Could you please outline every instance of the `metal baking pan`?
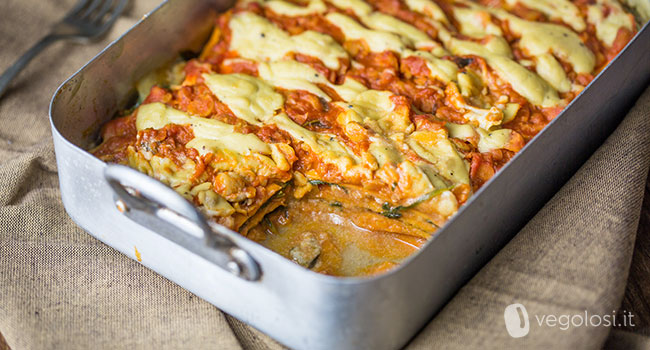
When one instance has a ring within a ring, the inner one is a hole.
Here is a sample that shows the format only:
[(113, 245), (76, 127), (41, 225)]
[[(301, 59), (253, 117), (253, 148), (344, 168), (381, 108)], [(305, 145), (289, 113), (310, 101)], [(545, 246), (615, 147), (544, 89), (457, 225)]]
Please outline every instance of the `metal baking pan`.
[(391, 349), (403, 346), (466, 281), (499, 250), (576, 170), (615, 127), (650, 80), (650, 29), (647, 24), (620, 55), (572, 103), (466, 203), (460, 210), (419, 252), (391, 271), (372, 278), (339, 278), (314, 273), (224, 227), (209, 227), (193, 206), (160, 183), (129, 168), (104, 164), (85, 150), (96, 140), (99, 127), (127, 104), (137, 80), (184, 50), (197, 50), (206, 39), (216, 14), (231, 5), (231, 1), (209, 0), (170, 0), (160, 6), (61, 85), (51, 101), (50, 116), (64, 206), (74, 221), (93, 236), (135, 260), (137, 248), (141, 255), (141, 263), (232, 315), (266, 333), (286, 346), (299, 349)]

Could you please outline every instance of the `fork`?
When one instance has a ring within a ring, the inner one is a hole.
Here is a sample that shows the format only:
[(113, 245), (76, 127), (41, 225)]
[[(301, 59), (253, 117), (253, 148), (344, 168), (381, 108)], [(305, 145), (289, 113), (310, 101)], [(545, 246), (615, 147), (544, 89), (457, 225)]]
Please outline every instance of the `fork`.
[(45, 36), (41, 40), (28, 50), (10, 67), (0, 76), (0, 99), (8, 88), (11, 81), (27, 66), (30, 61), (52, 43), (61, 40), (74, 40), (82, 42), (87, 42), (98, 37), (103, 34), (112, 26), (124, 9), (129, 0), (80, 0), (66, 15), (61, 21), (54, 25), (50, 33)]

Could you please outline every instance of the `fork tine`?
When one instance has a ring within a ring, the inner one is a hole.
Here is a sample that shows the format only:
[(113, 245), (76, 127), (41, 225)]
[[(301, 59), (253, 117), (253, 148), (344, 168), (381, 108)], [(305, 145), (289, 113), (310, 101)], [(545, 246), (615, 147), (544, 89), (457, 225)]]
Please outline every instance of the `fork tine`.
[(70, 11), (66, 14), (65, 18), (70, 18), (75, 17), (83, 10), (90, 0), (79, 0)]
[(102, 6), (92, 21), (96, 24), (101, 24), (102, 19), (104, 18), (107, 13), (111, 8), (113, 4), (113, 0), (108, 0), (104, 2)]
[[(103, 2), (103, 0), (92, 0), (92, 2), (90, 4), (83, 13), (84, 14), (81, 14), (80, 18), (84, 19), (89, 17), (88, 16), (99, 6), (99, 4)], [(111, 0), (107, 0), (107, 2), (111, 2)]]
[(109, 28), (117, 19), (121, 14), (125, 8), (127, 3), (128, 3), (128, 0), (119, 0), (119, 2), (113, 9), (113, 11), (110, 16), (105, 23), (101, 26), (102, 30), (103, 31)]

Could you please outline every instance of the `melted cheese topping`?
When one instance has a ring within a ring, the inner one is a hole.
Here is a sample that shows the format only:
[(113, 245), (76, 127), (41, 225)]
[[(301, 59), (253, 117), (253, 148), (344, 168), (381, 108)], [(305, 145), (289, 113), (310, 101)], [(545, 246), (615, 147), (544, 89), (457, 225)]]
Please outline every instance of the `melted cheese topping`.
[(507, 144), (509, 143), (512, 132), (512, 130), (508, 129), (500, 129), (491, 131), (487, 131), (480, 128), (476, 130), (480, 137), (478, 145), (479, 152), (488, 152), (497, 149), (501, 149), (506, 148)]
[(453, 62), (435, 57), (434, 55), (428, 52), (422, 51), (407, 51), (404, 57), (419, 57), (426, 61), (426, 65), (430, 72), (430, 75), (446, 83), (448, 83), (456, 78), (458, 72), (458, 68)]
[(340, 143), (334, 135), (330, 135), (323, 133), (316, 133), (308, 130), (295, 123), (284, 114), (280, 114), (274, 117), (273, 123), (279, 128), (289, 133), (295, 139), (304, 142), (326, 162), (337, 165), (341, 170), (346, 171), (355, 165), (359, 162), (359, 158), (348, 148), (344, 144)]
[(276, 61), (278, 62), (262, 63), (258, 64), (259, 77), (272, 86), (279, 87), (289, 90), (300, 90), (307, 91), (328, 101), (332, 99), (315, 84), (331, 85), (328, 80), (310, 66), (294, 61)]
[(138, 131), (146, 129), (159, 129), (169, 124), (188, 125), (192, 128), (195, 137), (186, 147), (194, 148), (202, 154), (210, 152), (216, 153), (215, 149), (223, 149), (232, 151), (241, 154), (248, 154), (253, 152), (264, 154), (271, 154), (271, 148), (256, 136), (252, 134), (243, 134), (235, 132), (233, 126), (216, 120), (205, 118), (191, 116), (183, 112), (167, 106), (161, 103), (157, 102), (139, 106), (136, 122), (136, 126)]
[(254, 125), (260, 125), (273, 116), (276, 110), (280, 109), (283, 105), (284, 101), (283, 97), (279, 93), (275, 92), (274, 88), (261, 80), (245, 74), (204, 74), (205, 83), (212, 92), (234, 112), (236, 116)]
[(363, 23), (373, 29), (394, 33), (408, 40), (410, 45), (418, 49), (430, 49), (441, 46), (434, 41), (426, 34), (415, 27), (386, 14), (376, 12), (362, 18)]
[(449, 123), (445, 123), (445, 127), (448, 131), (449, 137), (463, 139), (467, 140), (472, 139), (478, 137), (478, 135), (473, 126), (469, 124), (460, 124), (448, 122)]
[[(583, 87), (571, 83), (559, 63), (553, 55), (569, 63), (577, 73), (591, 73), (595, 67), (595, 56), (582, 42), (576, 33), (560, 25), (554, 24), (526, 21), (499, 9), (487, 8), (468, 2), (462, 2), (467, 7), (454, 7), (454, 13), (461, 25), (461, 32), (466, 35), (479, 38), (492, 35), (483, 45), (454, 38), (444, 27), (438, 25), (440, 39), (451, 52), (458, 55), (477, 55), (483, 57), (493, 69), (519, 93), (533, 103), (545, 107), (551, 107), (561, 103), (556, 91), (565, 92)], [(500, 36), (502, 31), (490, 20), (490, 15), (494, 15), (500, 19), (508, 21), (509, 26), (513, 33), (521, 37), (519, 45), (525, 53), (535, 58), (537, 75), (532, 72), (513, 59), (509, 45)], [(574, 10), (561, 3), (548, 3), (541, 1), (535, 7), (545, 8), (544, 13), (557, 15)], [(427, 14), (422, 7), (411, 6), (412, 10)], [(572, 24), (581, 27), (575, 20)]]
[(583, 19), (578, 8), (570, 0), (505, 0), (509, 5), (513, 6), (519, 3), (531, 9), (536, 10), (541, 12), (553, 20), (558, 20), (570, 25), (575, 30), (579, 32), (584, 31), (586, 27), (585, 21)]
[[(477, 55), (483, 57), (491, 67), (495, 69), (501, 78), (511, 84), (512, 88), (533, 103), (545, 107), (552, 107), (562, 103), (557, 92), (567, 92), (574, 88), (562, 68), (553, 55), (570, 63), (577, 73), (588, 73), (594, 70), (595, 57), (574, 32), (560, 25), (525, 21), (500, 10), (484, 8), (473, 4), (470, 8), (455, 8), (454, 13), (465, 28), (460, 30), (466, 35), (481, 37), (495, 34), (484, 44), (454, 38), (450, 33), (439, 25), (440, 37), (451, 52), (457, 55)], [(367, 29), (352, 18), (338, 13), (330, 13), (325, 18), (341, 29), (348, 40), (363, 40), (372, 52), (394, 51), (403, 57), (417, 56), (424, 59), (433, 77), (447, 83), (456, 79), (457, 67), (451, 62), (442, 60), (427, 52), (409, 50), (409, 46), (426, 46), (431, 39), (422, 32), (407, 24), (386, 15), (374, 13), (369, 15), (361, 14), (362, 22), (374, 29)], [(527, 54), (536, 58), (537, 75), (513, 59), (510, 47), (501, 36), (501, 30), (490, 19), (491, 14), (508, 21), (513, 32), (521, 37), (519, 45)]]
[(503, 149), (507, 147), (510, 141), (512, 133), (512, 130), (508, 129), (498, 129), (489, 131), (482, 128), (473, 127), (472, 125), (466, 124), (446, 123), (445, 127), (449, 133), (449, 137), (472, 141), (470, 140), (478, 139), (478, 150), (483, 153), (498, 149)]
[(366, 86), (351, 78), (346, 78), (343, 84), (339, 85), (330, 85), (344, 101), (349, 101), (353, 99), (361, 93), (367, 90)]
[(339, 59), (347, 59), (348, 55), (342, 47), (330, 36), (309, 30), (295, 36), (291, 36), (264, 18), (249, 12), (242, 12), (233, 16), (229, 24), (232, 33), (231, 48), (245, 58), (261, 61), (272, 61), (279, 60), (291, 52), (295, 52), (318, 58), (329, 68), (338, 69), (340, 65)]
[(475, 55), (483, 57), (486, 61), (497, 73), (502, 79), (510, 83), (513, 89), (533, 103), (539, 105), (546, 107), (553, 107), (561, 102), (555, 90), (544, 80), (509, 57), (500, 53), (491, 52), (489, 46), (484, 46), (474, 42), (461, 40), (450, 38), (447, 43), (452, 53), (459, 55)]
[(641, 23), (646, 23), (644, 22), (650, 21), (650, 1), (644, 0), (624, 0), (623, 2), (628, 6), (636, 10), (641, 20)]
[(276, 13), (288, 16), (304, 16), (306, 15), (325, 12), (327, 9), (327, 7), (323, 0), (311, 0), (307, 2), (307, 6), (300, 6), (289, 2), (278, 0), (270, 0), (272, 1), (267, 1), (264, 5), (269, 8)]
[(393, 52), (402, 53), (407, 49), (406, 44), (401, 38), (401, 37), (393, 33), (367, 29), (365, 28), (352, 18), (348, 16), (338, 13), (331, 13), (325, 16), (327, 20), (338, 27), (342, 30), (347, 40), (364, 40), (372, 52), (395, 51)]
[(563, 68), (559, 62), (550, 54), (543, 54), (536, 57), (536, 69), (537, 73), (559, 92), (567, 92), (571, 90), (572, 86), (571, 82), (569, 81)]
[(374, 14), (363, 19), (375, 30), (365, 28), (352, 18), (338, 13), (327, 14), (326, 19), (341, 29), (348, 40), (362, 40), (367, 44), (370, 51), (375, 52), (393, 51), (404, 57), (418, 57), (424, 59), (432, 76), (444, 82), (449, 82), (455, 78), (457, 70), (456, 65), (449, 61), (438, 58), (426, 51), (415, 51), (408, 49), (407, 45), (424, 48), (432, 47), (434, 42), (424, 33), (413, 27), (392, 17), (381, 14)]
[[(315, 83), (331, 86), (347, 98), (348, 102), (337, 104), (346, 111), (338, 118), (346, 123), (355, 122), (373, 129), (378, 135), (411, 134), (414, 128), (408, 116), (395, 112), (395, 106), (391, 98), (393, 94), (386, 91), (369, 90), (352, 79), (347, 79), (345, 83), (339, 86), (330, 83), (309, 66), (293, 61), (280, 61), (258, 64), (259, 78), (241, 74), (204, 74), (204, 78), (211, 91), (239, 117), (253, 124), (273, 124), (290, 134), (292, 138), (304, 142), (326, 163), (332, 164), (343, 173), (361, 173), (386, 165), (395, 166), (410, 178), (408, 188), (414, 196), (449, 185), (438, 180), (438, 186), (434, 186), (430, 181), (440, 175), (452, 183), (468, 183), (466, 165), (457, 153), (450, 150), (451, 142), (438, 139), (444, 135), (420, 133), (409, 141), (409, 146), (425, 159), (433, 163), (435, 170), (421, 164), (417, 166), (403, 159), (398, 149), (386, 138), (378, 136), (373, 139), (368, 152), (373, 157), (372, 161), (366, 156), (359, 156), (338, 140), (337, 136), (324, 133), (315, 133), (295, 123), (283, 113), (275, 114), (283, 105), (283, 97), (273, 90), (272, 86), (309, 91), (317, 95), (327, 96)], [(223, 147), (218, 137), (207, 138), (198, 137), (191, 141), (188, 147), (213, 149)], [(174, 123), (184, 123), (186, 119), (174, 119)], [(223, 126), (221, 122), (205, 119), (215, 124)], [(435, 142), (425, 136), (436, 136)], [(202, 133), (205, 126), (201, 126), (198, 132)], [(268, 148), (264, 151), (269, 154), (272, 150)], [(317, 178), (317, 174), (310, 174), (312, 178)], [(226, 133), (232, 128), (221, 130)]]
[(242, 74), (221, 75), (217, 74), (204, 74), (204, 78), (211, 91), (234, 112), (236, 116), (256, 125), (273, 124), (287, 132), (294, 138), (305, 143), (327, 163), (335, 164), (343, 172), (347, 171), (358, 162), (358, 157), (333, 135), (312, 132), (298, 125), (282, 113), (274, 115), (276, 111), (281, 110), (284, 102), (283, 96), (273, 90), (271, 83), (275, 83), (284, 88), (296, 88), (308, 91), (318, 89), (317, 93), (324, 93), (309, 81), (320, 82), (326, 81), (310, 67), (296, 62), (286, 61), (281, 61), (268, 64), (260, 64), (260, 78)]
[(259, 75), (267, 84), (289, 90), (301, 90), (309, 92), (322, 98), (327, 101), (331, 101), (331, 97), (324, 92), (317, 84), (325, 85), (331, 88), (345, 101), (349, 101), (353, 99), (361, 93), (367, 90), (365, 86), (353, 79), (346, 79), (344, 83), (339, 85), (330, 83), (327, 79), (309, 65), (294, 61), (275, 61), (277, 62), (259, 63), (258, 68)]
[(473, 8), (464, 8), (458, 7), (454, 9), (454, 15), (460, 24), (460, 30), (462, 34), (472, 37), (481, 38), (487, 35), (492, 35), (501, 36), (502, 34), (501, 28), (491, 21), (491, 17), (489, 12), (485, 10)]
[(416, 12), (422, 13), (434, 19), (443, 23), (448, 23), (448, 20), (444, 12), (434, 1), (430, 0), (405, 0), (406, 5), (412, 10)]
[(333, 5), (341, 9), (350, 10), (356, 15), (360, 17), (367, 15), (372, 12), (372, 7), (368, 4), (362, 0), (329, 0)]
[(390, 99), (393, 94), (387, 91), (369, 90), (360, 94), (352, 100), (346, 103), (338, 103), (339, 106), (346, 109), (346, 113), (355, 113), (356, 115), (345, 117), (357, 120), (362, 124), (367, 126), (379, 133), (384, 133), (389, 134), (395, 132), (400, 132), (404, 133), (412, 131), (413, 127), (408, 116), (394, 113), (395, 105)]
[[(248, 12), (233, 15), (230, 25), (233, 34), (231, 48), (241, 56), (258, 62), (259, 78), (240, 74), (205, 74), (204, 78), (209, 89), (240, 118), (254, 125), (274, 124), (308, 146), (325, 161), (336, 165), (340, 170), (349, 170), (359, 165), (374, 169), (388, 165), (395, 166), (418, 179), (411, 186), (424, 190), (433, 186), (437, 188), (447, 181), (454, 183), (469, 183), (467, 165), (449, 141), (446, 131), (416, 131), (408, 116), (396, 112), (391, 92), (370, 90), (354, 79), (345, 79), (342, 85), (334, 85), (309, 65), (284, 59), (289, 52), (298, 52), (321, 59), (329, 68), (338, 69), (340, 59), (349, 59), (346, 51), (329, 36), (311, 31), (292, 36), (280, 29), (264, 18)], [(335, 11), (325, 15), (326, 20), (340, 28), (347, 40), (364, 41), (372, 52), (393, 51), (403, 58), (416, 57), (423, 59), (432, 77), (451, 84), (458, 81), (465, 97), (479, 92), (453, 62), (435, 57), (450, 52), (456, 55), (476, 55), (481, 57), (517, 92), (533, 103), (545, 107), (552, 107), (562, 103), (556, 91), (567, 92), (574, 88), (556, 57), (568, 62), (578, 74), (594, 70), (595, 58), (574, 32), (560, 25), (526, 21), (504, 11), (463, 2), (466, 6), (453, 8), (453, 13), (460, 24), (460, 33), (477, 38), (489, 37), (482, 44), (456, 38), (437, 22), (448, 23), (445, 14), (435, 2), (428, 0), (406, 0), (407, 7), (433, 19), (445, 48), (416, 27), (385, 14), (373, 11), (373, 7), (360, 0), (329, 0), (332, 5), (355, 14), (361, 21)], [(344, 128), (359, 124), (374, 132), (367, 152), (371, 156), (355, 154), (333, 135), (312, 132), (297, 124), (281, 111), (285, 100), (273, 88), (308, 91), (328, 102), (332, 99), (320, 86), (329, 86), (345, 101), (336, 103), (344, 112), (337, 118)], [(461, 100), (455, 102), (455, 108), (465, 111), (464, 117), (469, 124), (454, 126), (448, 122), (448, 129), (452, 137), (477, 139), (480, 153), (507, 147), (512, 132), (508, 129), (494, 129), (502, 123), (512, 120), (520, 108), (519, 104), (505, 103), (487, 108), (477, 108)], [(511, 5), (518, 3), (541, 12), (553, 19), (563, 19), (576, 30), (585, 29), (576, 7), (567, 1), (552, 1), (507, 0)], [(257, 1), (281, 15), (298, 16), (325, 13), (328, 7), (323, 0), (307, 1), (302, 5), (280, 0)], [(519, 46), (528, 55), (534, 57), (537, 74), (515, 61), (510, 46), (502, 37), (501, 28), (493, 22), (491, 15), (507, 21), (512, 32), (520, 37)], [(408, 162), (396, 145), (403, 141), (426, 162)], [(594, 15), (593, 21), (617, 23), (619, 17), (598, 18)], [(220, 138), (214, 136), (198, 139), (214, 142)], [(208, 141), (192, 141), (203, 147)], [(262, 150), (268, 154), (272, 148)]]
[(371, 138), (371, 142), (372, 141), (369, 147), (370, 154), (374, 157), (377, 162), (379, 167), (381, 167), (387, 164), (398, 164), (404, 161), (403, 155), (399, 152), (398, 148), (393, 145), (390, 141), (384, 138), (380, 137), (375, 137)]
[(421, 157), (435, 165), (441, 175), (453, 183), (460, 183), (469, 184), (469, 174), (467, 166), (447, 137), (447, 132), (443, 129), (436, 131), (417, 131), (412, 133), (407, 140), (408, 145)]
[(401, 174), (403, 179), (407, 179), (410, 181), (401, 184), (402, 190), (408, 193), (414, 194), (424, 194), (432, 192), (435, 188), (422, 168), (411, 162), (402, 162), (397, 165), (397, 171)]
[[(596, 26), (596, 36), (608, 46), (612, 46), (613, 43), (618, 33), (619, 29), (625, 28), (631, 31), (634, 27), (634, 19), (632, 15), (625, 13), (620, 5), (616, 1), (597, 0), (595, 5), (588, 5), (588, 21)], [(608, 14), (605, 16), (606, 10)]]
[(576, 33), (561, 25), (527, 21), (518, 18), (502, 11), (498, 11), (498, 16), (507, 20), (513, 33), (521, 36), (519, 44), (522, 49), (528, 54), (532, 56), (538, 56), (548, 53), (552, 53), (561, 59), (571, 64), (574, 70), (578, 73), (591, 73), (595, 67), (595, 56), (582, 42)]

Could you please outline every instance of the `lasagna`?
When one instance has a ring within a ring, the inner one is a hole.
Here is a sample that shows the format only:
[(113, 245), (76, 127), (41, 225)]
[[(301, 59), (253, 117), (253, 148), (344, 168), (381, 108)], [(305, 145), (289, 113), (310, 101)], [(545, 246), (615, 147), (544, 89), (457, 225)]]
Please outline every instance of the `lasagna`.
[(635, 18), (614, 0), (403, 0), (240, 0), (231, 10), (219, 16), (210, 39), (199, 54), (156, 71), (138, 83), (140, 102), (102, 127), (100, 144), (91, 152), (103, 161), (128, 165), (167, 184), (202, 210), (212, 223), (228, 227), (313, 271), (338, 276), (374, 275), (390, 269), (419, 249), (471, 196), (578, 95), (636, 33)]

